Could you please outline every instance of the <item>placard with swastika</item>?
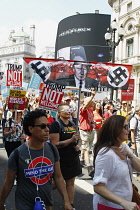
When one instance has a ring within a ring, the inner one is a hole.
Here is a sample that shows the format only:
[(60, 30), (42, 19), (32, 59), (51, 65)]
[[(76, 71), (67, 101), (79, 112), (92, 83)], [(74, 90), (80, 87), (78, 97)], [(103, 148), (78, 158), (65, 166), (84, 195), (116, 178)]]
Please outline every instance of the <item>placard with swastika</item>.
[(116, 67), (112, 67), (110, 71), (108, 73), (107, 79), (109, 84), (114, 87), (117, 88), (119, 88), (125, 85), (127, 82), (129, 78), (129, 73), (126, 67), (122, 66), (114, 66)]

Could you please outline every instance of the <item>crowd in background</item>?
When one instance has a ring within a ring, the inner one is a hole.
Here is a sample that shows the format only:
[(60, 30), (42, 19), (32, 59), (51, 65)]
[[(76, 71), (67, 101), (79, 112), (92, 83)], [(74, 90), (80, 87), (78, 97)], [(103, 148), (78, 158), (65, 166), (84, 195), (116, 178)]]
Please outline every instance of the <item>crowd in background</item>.
[[(75, 177), (81, 174), (82, 170), (81, 171), (82, 167), (86, 167), (88, 170), (88, 175), (92, 177), (94, 176), (95, 169), (91, 160), (91, 153), (93, 157), (94, 155), (93, 148), (96, 152), (97, 145), (100, 147), (98, 144), (99, 139), (98, 135), (99, 131), (105, 123), (109, 119), (113, 116), (117, 115), (122, 116), (123, 123), (127, 120), (127, 129), (125, 125), (127, 132), (129, 127), (131, 131), (129, 138), (124, 138), (125, 142), (131, 147), (138, 157), (140, 156), (140, 147), (139, 142), (140, 138), (140, 127), (139, 123), (140, 115), (140, 108), (138, 105), (134, 108), (130, 102), (126, 101), (121, 101), (118, 98), (116, 101), (106, 98), (103, 100), (94, 100), (96, 92), (93, 89), (90, 96), (83, 96), (79, 99), (78, 94), (73, 94), (72, 96), (64, 95), (62, 102), (58, 107), (56, 112), (48, 110), (42, 110), (47, 116), (48, 127), (50, 131), (49, 138), (50, 142), (56, 146), (59, 152), (60, 158), (60, 166), (62, 174), (66, 184), (66, 187), (69, 200), (74, 210), (74, 187)], [(23, 143), (31, 139), (31, 137), (24, 134), (23, 125), (23, 120), (26, 115), (31, 112), (35, 110), (39, 110), (39, 103), (40, 97), (33, 94), (29, 94), (27, 98), (24, 110), (8, 110), (8, 96), (5, 101), (0, 100), (0, 124), (2, 125), (3, 133), (3, 140), (5, 144), (5, 148), (8, 158), (13, 150), (18, 147)], [(121, 119), (114, 118), (114, 123), (118, 123)], [(39, 124), (41, 129), (46, 129), (46, 125), (41, 127)], [(140, 178), (139, 173), (137, 177), (138, 181)], [(123, 125), (120, 124), (123, 128)], [(117, 128), (118, 130), (121, 128)]]

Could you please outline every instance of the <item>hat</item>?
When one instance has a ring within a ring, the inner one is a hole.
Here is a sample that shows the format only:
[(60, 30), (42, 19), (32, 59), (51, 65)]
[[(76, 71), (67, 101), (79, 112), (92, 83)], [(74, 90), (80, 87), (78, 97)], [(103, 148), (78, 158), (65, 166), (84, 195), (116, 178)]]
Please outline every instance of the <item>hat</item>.
[(140, 105), (136, 105), (135, 110), (135, 111), (139, 111), (140, 109)]
[[(88, 101), (92, 98), (90, 97), (86, 97), (84, 100), (84, 104), (88, 103), (86, 102)], [(93, 99), (92, 101), (94, 101)]]
[(76, 95), (73, 95), (74, 98), (79, 98), (78, 95), (74, 94)]
[(71, 97), (70, 96), (66, 96), (64, 99), (64, 101), (69, 100), (71, 100)]
[(127, 104), (127, 101), (122, 101), (122, 104)]

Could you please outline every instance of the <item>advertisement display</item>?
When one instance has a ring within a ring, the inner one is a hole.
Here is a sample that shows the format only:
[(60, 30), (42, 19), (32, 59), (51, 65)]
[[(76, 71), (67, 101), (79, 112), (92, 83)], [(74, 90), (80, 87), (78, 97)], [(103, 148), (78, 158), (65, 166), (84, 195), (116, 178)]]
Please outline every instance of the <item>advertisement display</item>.
[(89, 14), (81, 14), (68, 17), (59, 22), (55, 47), (55, 58), (62, 58), (66, 60), (88, 61), (101, 62), (107, 62), (110, 60), (109, 51), (110, 51), (109, 47), (106, 43), (104, 36), (107, 30), (110, 26), (110, 20), (111, 16), (110, 15), (100, 14), (96, 14), (93, 13)]

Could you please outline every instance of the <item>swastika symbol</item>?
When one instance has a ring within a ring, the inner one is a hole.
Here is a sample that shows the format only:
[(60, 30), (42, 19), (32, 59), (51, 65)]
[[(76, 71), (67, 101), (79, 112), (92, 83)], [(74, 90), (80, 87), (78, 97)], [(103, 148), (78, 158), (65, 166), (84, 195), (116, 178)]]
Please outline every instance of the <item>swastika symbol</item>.
[(124, 86), (127, 82), (129, 77), (129, 73), (126, 67), (122, 66), (115, 66), (117, 67), (113, 67), (109, 72), (107, 77), (108, 81), (109, 84), (114, 87), (119, 87), (117, 88)]

